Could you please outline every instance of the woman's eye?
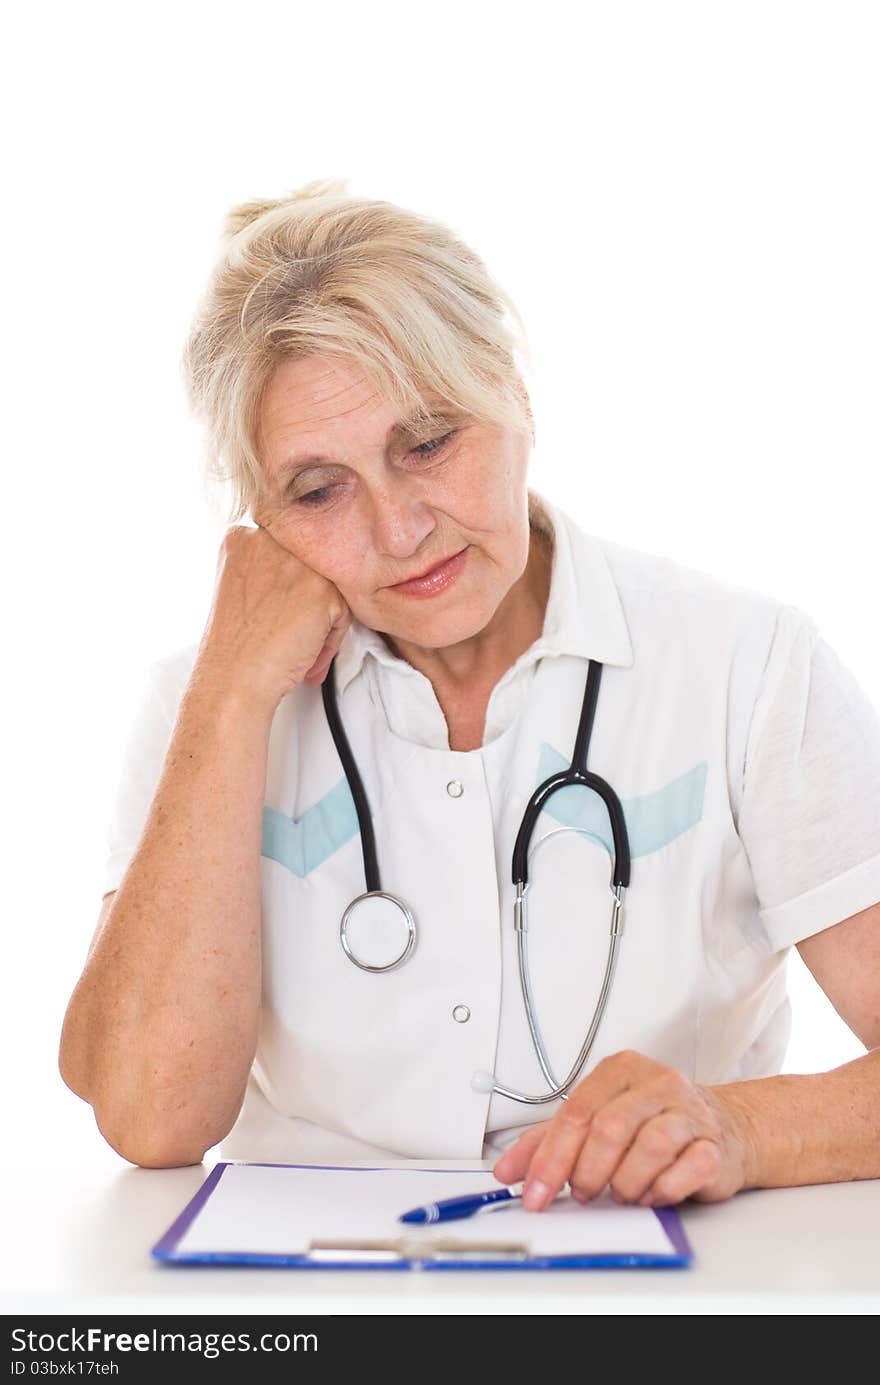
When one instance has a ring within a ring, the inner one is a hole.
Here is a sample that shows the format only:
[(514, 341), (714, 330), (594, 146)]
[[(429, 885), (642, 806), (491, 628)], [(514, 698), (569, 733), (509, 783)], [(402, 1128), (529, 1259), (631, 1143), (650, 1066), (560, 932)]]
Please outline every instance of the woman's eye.
[(298, 503), (306, 505), (318, 505), (322, 503), (329, 497), (332, 487), (326, 486), (304, 494), (298, 498)]
[[(441, 450), (455, 435), (458, 430), (453, 428), (440, 437), (430, 440), (411, 449), (412, 453), (420, 457), (431, 457)], [(305, 493), (297, 498), (295, 503), (307, 507), (319, 507), (332, 497), (334, 485), (327, 485)]]
[(417, 455), (422, 456), (429, 456), (438, 450), (454, 436), (456, 430), (452, 429), (441, 437), (419, 445), (411, 450)]

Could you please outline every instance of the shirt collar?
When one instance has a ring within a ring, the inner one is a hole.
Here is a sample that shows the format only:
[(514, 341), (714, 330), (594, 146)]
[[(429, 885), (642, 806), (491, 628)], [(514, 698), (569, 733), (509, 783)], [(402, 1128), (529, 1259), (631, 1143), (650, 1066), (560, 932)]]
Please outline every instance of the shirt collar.
[[(529, 521), (549, 534), (553, 543), (550, 587), (542, 634), (517, 661), (516, 668), (548, 655), (570, 655), (628, 668), (635, 660), (620, 597), (599, 538), (584, 532), (565, 512), (530, 488), (529, 493)], [(379, 634), (353, 618), (335, 659), (336, 688), (339, 695), (361, 671), (368, 654), (378, 662), (403, 674), (415, 674), (418, 670), (391, 652)]]

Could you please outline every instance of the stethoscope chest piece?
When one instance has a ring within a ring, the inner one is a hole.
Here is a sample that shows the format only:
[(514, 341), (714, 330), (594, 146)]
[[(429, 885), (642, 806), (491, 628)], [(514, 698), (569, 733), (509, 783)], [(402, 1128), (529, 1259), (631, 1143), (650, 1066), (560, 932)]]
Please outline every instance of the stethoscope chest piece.
[(377, 890), (358, 895), (346, 908), (340, 923), (340, 939), (346, 955), (357, 966), (367, 972), (388, 972), (402, 965), (413, 952), (416, 941), (416, 926), (412, 912), (399, 898), (384, 891)]

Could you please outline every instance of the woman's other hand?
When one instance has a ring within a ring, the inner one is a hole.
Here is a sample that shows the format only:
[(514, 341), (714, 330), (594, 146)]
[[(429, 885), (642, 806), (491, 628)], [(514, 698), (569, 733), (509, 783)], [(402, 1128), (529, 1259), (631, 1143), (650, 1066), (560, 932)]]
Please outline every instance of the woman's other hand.
[(624, 1051), (601, 1060), (587, 1078), (577, 1084), (552, 1118), (524, 1132), (494, 1165), (494, 1176), (504, 1184), (525, 1180), (523, 1203), (530, 1210), (541, 1210), (569, 1183), (574, 1198), (588, 1202), (609, 1185), (612, 1198), (619, 1202), (656, 1205), (673, 1204), (689, 1197), (702, 1201), (723, 1201), (747, 1185), (751, 1160), (751, 1137), (745, 1113), (709, 1087), (695, 1085), (678, 1072), (634, 1051)]
[(212, 606), (199, 649), (199, 673), (226, 680), (273, 708), (299, 683), (321, 684), (352, 620), (352, 613), (337, 587), (296, 558), (263, 528), (237, 525), (227, 529), (220, 547)]

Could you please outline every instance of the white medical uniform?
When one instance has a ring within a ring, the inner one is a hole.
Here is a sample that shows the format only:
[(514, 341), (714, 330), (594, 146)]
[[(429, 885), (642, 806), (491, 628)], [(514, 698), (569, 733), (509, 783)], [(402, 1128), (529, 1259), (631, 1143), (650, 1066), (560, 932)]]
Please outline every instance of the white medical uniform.
[[(355, 968), (340, 947), (339, 920), (348, 902), (366, 889), (357, 817), (316, 686), (301, 685), (280, 702), (271, 728), (261, 864), (264, 977), (258, 1048), (242, 1112), (221, 1153), (246, 1158), (493, 1157), (529, 1125), (552, 1117), (560, 1101), (533, 1108), (473, 1089), (472, 1075), (484, 1069), (521, 1091), (546, 1091), (522, 1010), (512, 918), (511, 856), (525, 804), (538, 784), (570, 762), (590, 657), (604, 664), (587, 767), (607, 780), (623, 803), (633, 863), (614, 984), (584, 1075), (604, 1056), (632, 1048), (707, 1084), (777, 1073), (791, 1027), (784, 966), (790, 945), (880, 901), (880, 716), (803, 611), (767, 596), (586, 533), (563, 511), (532, 491), (530, 513), (553, 537), (552, 577), (543, 634), (502, 677), (491, 694), (481, 749), (450, 751), (445, 720), (429, 679), (389, 651), (379, 634), (353, 622), (336, 659), (339, 711), (371, 805), (382, 887), (406, 900), (416, 916), (419, 944), (403, 967), (379, 976)], [(604, 805), (592, 791), (571, 788), (551, 799), (535, 825), (531, 871), (529, 949), (538, 1018), (556, 1075), (564, 1077), (581, 1046), (604, 972), (611, 911), (611, 833)], [(104, 893), (117, 888), (137, 847), (198, 642), (155, 663), (132, 733), (110, 831)]]

